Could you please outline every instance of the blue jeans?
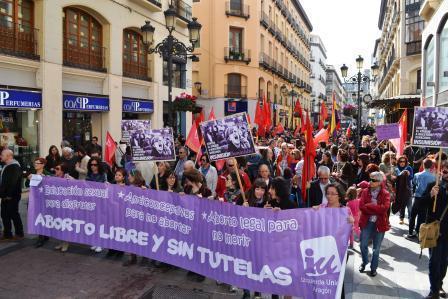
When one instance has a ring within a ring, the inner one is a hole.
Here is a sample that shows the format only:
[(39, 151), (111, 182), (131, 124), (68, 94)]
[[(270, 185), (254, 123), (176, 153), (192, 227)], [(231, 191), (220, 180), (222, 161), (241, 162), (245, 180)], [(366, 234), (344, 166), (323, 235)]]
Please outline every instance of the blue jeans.
[(438, 242), (436, 247), (429, 249), (430, 256), (429, 265), (429, 278), (432, 292), (437, 294), (442, 286), (443, 280), (446, 274), (448, 262), (447, 263), (448, 253), (448, 241), (443, 238), (439, 238)]
[(369, 221), (365, 227), (361, 231), (360, 239), (360, 243), (362, 258), (362, 263), (364, 266), (369, 263), (368, 258), (368, 248), (369, 240), (372, 239), (373, 241), (373, 253), (370, 268), (373, 272), (377, 269), (381, 245), (384, 237), (385, 232), (378, 232), (376, 228), (376, 223)]

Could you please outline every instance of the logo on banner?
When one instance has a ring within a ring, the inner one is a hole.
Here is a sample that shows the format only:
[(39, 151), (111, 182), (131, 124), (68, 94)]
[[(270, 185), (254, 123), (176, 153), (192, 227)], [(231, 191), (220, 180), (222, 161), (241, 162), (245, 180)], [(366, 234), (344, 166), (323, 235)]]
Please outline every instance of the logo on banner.
[(9, 92), (3, 91), (1, 91), (0, 94), (0, 106), (4, 106), (5, 104), (5, 99), (6, 101), (9, 97)]
[(64, 103), (64, 108), (71, 109), (86, 109), (89, 103), (89, 99), (86, 97), (77, 97), (73, 100), (65, 100)]
[(237, 105), (236, 102), (228, 102), (228, 112), (236, 112), (237, 109), (236, 108)]
[(313, 277), (339, 273), (342, 267), (340, 259), (336, 241), (333, 236), (322, 237), (300, 241), (300, 247), (303, 263), (305, 270), (305, 275)]

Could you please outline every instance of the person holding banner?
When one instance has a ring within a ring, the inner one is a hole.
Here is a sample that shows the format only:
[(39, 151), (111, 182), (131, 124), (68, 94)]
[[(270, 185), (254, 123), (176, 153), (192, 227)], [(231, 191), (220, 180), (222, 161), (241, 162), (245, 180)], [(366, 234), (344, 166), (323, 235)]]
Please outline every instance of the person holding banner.
[(290, 193), (288, 190), (289, 183), (285, 179), (281, 177), (275, 177), (272, 181), (269, 191), (271, 197), (271, 201), (264, 207), (267, 208), (272, 208), (275, 210), (285, 210), (298, 208), (297, 203), (290, 200)]
[(216, 194), (216, 189), (218, 178), (218, 176), (216, 168), (210, 164), (210, 160), (207, 154), (203, 154), (201, 158), (201, 165), (200, 170), (202, 174), (205, 178), (207, 185), (207, 187), (211, 190), (213, 198)]
[[(168, 189), (167, 181), (168, 177), (168, 173), (170, 172), (170, 165), (168, 162), (164, 161), (165, 162), (158, 162), (157, 165), (158, 169), (158, 173), (154, 175), (151, 181), (150, 186), (151, 189), (156, 190), (167, 191)], [(155, 175), (158, 175), (158, 183), (159, 185), (157, 190), (157, 188), (156, 179)]]
[(440, 220), (440, 235), (436, 247), (429, 249), (429, 253), (430, 257), (429, 262), (429, 270), (430, 292), (426, 298), (431, 299), (439, 298), (439, 296), (446, 296), (446, 294), (442, 287), (447, 270), (448, 264), (448, 217), (444, 215), (442, 219), (443, 212), (448, 208), (448, 161), (443, 161), (440, 167), (440, 172), (437, 176), (438, 184), (436, 182), (429, 184), (424, 194), (425, 211), (427, 216), (426, 223), (430, 223), (436, 220)]
[(204, 178), (200, 172), (196, 169), (191, 169), (184, 171), (183, 175), (184, 181), (183, 187), (185, 194), (190, 195), (196, 195), (200, 197), (206, 198), (210, 198), (212, 197), (212, 193), (208, 187), (206, 186)]

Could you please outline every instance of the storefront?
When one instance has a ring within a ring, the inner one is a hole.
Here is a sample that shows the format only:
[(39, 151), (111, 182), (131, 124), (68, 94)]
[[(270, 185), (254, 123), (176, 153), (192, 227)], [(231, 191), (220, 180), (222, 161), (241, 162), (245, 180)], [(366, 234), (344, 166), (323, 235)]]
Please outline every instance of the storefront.
[(42, 95), (41, 91), (4, 89), (0, 89), (0, 134), (1, 146), (9, 148), (13, 150), (15, 158), (17, 159), (24, 169), (31, 166), (34, 159), (38, 156), (39, 132), (39, 127), (38, 110), (42, 108)]
[(125, 120), (140, 119), (147, 120), (151, 120), (151, 116), (154, 111), (154, 105), (153, 101), (149, 100), (135, 99), (127, 98), (123, 98), (122, 109), (122, 119)]
[(86, 95), (81, 95), (69, 94), (63, 93), (63, 139), (69, 141), (72, 146), (76, 148), (78, 146), (87, 144), (94, 135), (100, 140), (102, 140), (102, 113), (110, 111), (109, 98), (107, 97), (102, 97)]
[(241, 101), (228, 100), (224, 102), (225, 107), (224, 112), (225, 110), (225, 116), (231, 115), (233, 114), (245, 112), (247, 113), (248, 111), (248, 104), (247, 100)]

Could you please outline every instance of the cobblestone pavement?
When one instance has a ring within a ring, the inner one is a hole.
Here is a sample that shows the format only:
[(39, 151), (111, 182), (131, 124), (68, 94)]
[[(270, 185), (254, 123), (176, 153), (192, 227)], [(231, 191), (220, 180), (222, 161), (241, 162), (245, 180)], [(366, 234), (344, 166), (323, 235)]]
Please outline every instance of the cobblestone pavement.
[[(202, 298), (202, 293), (209, 298), (241, 298), (241, 292), (231, 293), (228, 286), (218, 286), (214, 280), (207, 279), (203, 282), (198, 282), (184, 270), (165, 267), (157, 268), (150, 264), (123, 267), (120, 260), (106, 258), (105, 253), (95, 254), (87, 246), (79, 245), (72, 245), (67, 253), (56, 252), (52, 249), (57, 243), (53, 239), (43, 247), (36, 250), (33, 246), (35, 236), (28, 235), (22, 242), (0, 243), (0, 298), (103, 298), (107, 297), (122, 298), (149, 298), (148, 292), (155, 286), (172, 286), (177, 290), (185, 292), (182, 298), (187, 298), (187, 291), (196, 292), (188, 298)], [(406, 240), (402, 236), (407, 230), (407, 225), (399, 225), (397, 217), (393, 216), (391, 220), (393, 227), (385, 236), (381, 253), (378, 274), (374, 279), (357, 271), (361, 261), (360, 253), (358, 244), (349, 254), (345, 279), (346, 298), (360, 298), (364, 299), (377, 298), (421, 298), (428, 294), (429, 284), (427, 272), (428, 256), (427, 250), (419, 260), (420, 249), (417, 243)], [(22, 216), (25, 222), (27, 198), (21, 202)]]

